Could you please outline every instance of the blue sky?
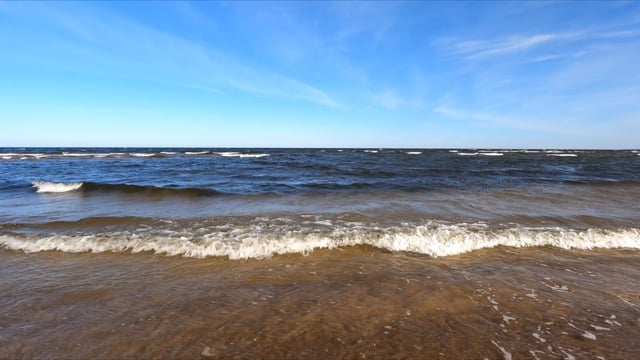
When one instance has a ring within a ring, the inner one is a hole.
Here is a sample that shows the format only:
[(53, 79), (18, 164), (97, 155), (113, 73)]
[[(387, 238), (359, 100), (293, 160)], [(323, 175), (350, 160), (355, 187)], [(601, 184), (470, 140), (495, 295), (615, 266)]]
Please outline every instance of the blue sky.
[(0, 2), (0, 146), (117, 146), (370, 147), (595, 148), (640, 148), (640, 2), (281, 2), (43, 2)]

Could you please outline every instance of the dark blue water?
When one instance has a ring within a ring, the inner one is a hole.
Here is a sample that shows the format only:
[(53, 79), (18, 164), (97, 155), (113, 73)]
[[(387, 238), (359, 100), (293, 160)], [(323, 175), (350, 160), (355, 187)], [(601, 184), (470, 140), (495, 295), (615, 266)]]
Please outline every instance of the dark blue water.
[[(568, 234), (580, 232), (571, 244), (580, 247), (585, 237), (590, 239), (586, 247), (598, 246), (598, 236), (603, 239), (602, 247), (635, 246), (640, 214), (640, 152), (631, 151), (518, 150), (322, 149), (188, 149), (94, 148), (0, 148), (0, 229), (5, 247), (31, 250), (59, 248), (60, 236), (65, 236), (63, 243), (76, 245), (83, 236), (101, 237), (96, 244), (108, 244), (107, 250), (130, 249), (142, 244), (155, 251), (168, 252), (182, 239), (199, 254), (230, 254), (242, 247), (242, 241), (252, 241), (251, 246), (295, 247), (302, 243), (310, 249), (363, 243), (395, 249), (434, 253), (423, 249), (447, 241), (453, 232), (456, 249), (465, 238), (477, 236), (475, 248), (508, 242), (510, 231), (515, 231), (516, 246), (555, 244)], [(226, 251), (216, 252), (211, 246), (230, 246)], [(615, 236), (600, 236), (602, 231), (614, 231)], [(78, 249), (100, 250), (94, 245)]]
[(287, 194), (316, 192), (419, 191), (446, 189), (492, 189), (539, 184), (640, 182), (640, 157), (633, 151), (540, 151), (414, 150), (391, 150), (245, 149), (155, 149), (107, 148), (85, 149), (37, 148), (26, 149), (6, 148), (0, 150), (0, 191), (30, 188), (33, 181), (64, 182), (89, 182), (99, 184), (123, 184), (178, 189), (185, 188), (204, 189), (227, 194)]

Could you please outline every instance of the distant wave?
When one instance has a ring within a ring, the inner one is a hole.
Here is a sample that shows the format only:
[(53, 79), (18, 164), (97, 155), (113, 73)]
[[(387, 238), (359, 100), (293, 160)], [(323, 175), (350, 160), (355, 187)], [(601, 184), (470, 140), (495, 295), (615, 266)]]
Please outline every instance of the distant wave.
[(577, 157), (578, 155), (574, 153), (548, 153), (547, 156), (564, 157)]
[(119, 153), (88, 153), (84, 152), (76, 153), (63, 152), (62, 155), (64, 157), (77, 157), (81, 158), (92, 157), (98, 158), (111, 157), (120, 157), (125, 155), (125, 153), (117, 152)]
[(59, 183), (43, 181), (36, 181), (31, 184), (36, 188), (36, 192), (41, 193), (60, 193), (76, 191), (89, 192), (115, 192), (135, 194), (143, 194), (161, 196), (161, 195), (190, 196), (212, 196), (222, 194), (219, 192), (211, 189), (195, 188), (183, 188), (161, 187), (142, 185), (120, 184), (115, 184), (88, 182)]
[(259, 158), (266, 157), (270, 156), (270, 154), (264, 153), (250, 153), (230, 152), (216, 152), (216, 155), (217, 154), (224, 157), (229, 157), (250, 158)]
[(50, 156), (51, 155), (40, 153), (0, 153), (0, 158), (6, 160), (14, 159), (29, 160), (36, 160), (46, 158)]
[(159, 154), (153, 153), (129, 153), (130, 156), (135, 157), (151, 157), (156, 156)]
[(406, 152), (406, 154), (411, 155), (420, 155), (424, 152), (418, 151), (408, 151), (410, 152)]
[[(263, 258), (278, 254), (302, 253), (307, 254), (316, 249), (328, 249), (350, 246), (365, 245), (396, 252), (413, 252), (435, 257), (450, 256), (498, 246), (517, 247), (538, 247), (551, 246), (564, 249), (578, 249), (617, 248), (640, 249), (640, 230), (633, 228), (579, 230), (562, 228), (529, 228), (516, 226), (496, 229), (481, 223), (469, 224), (465, 223), (455, 224), (432, 222), (420, 225), (410, 225), (390, 227), (366, 226), (362, 224), (333, 224), (330, 220), (318, 221), (308, 224), (280, 222), (275, 221), (268, 226), (269, 231), (265, 231), (265, 219), (259, 222), (244, 224), (223, 224), (216, 226), (193, 227), (168, 229), (128, 230), (99, 233), (41, 234), (26, 234), (6, 233), (0, 236), (0, 245), (12, 250), (34, 252), (54, 250), (73, 253), (86, 252), (143, 252), (147, 251), (174, 256), (197, 257), (213, 256), (234, 259)], [(104, 220), (93, 221), (101, 224)]]

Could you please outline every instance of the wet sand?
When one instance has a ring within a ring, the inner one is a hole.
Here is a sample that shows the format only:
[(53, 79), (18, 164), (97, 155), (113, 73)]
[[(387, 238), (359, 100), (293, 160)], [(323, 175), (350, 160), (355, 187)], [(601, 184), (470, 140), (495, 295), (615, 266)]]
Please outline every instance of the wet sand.
[(366, 247), (316, 251), (309, 255), (288, 255), (259, 260), (231, 261), (221, 258), (196, 259), (148, 254), (71, 254), (51, 252), (28, 254), (0, 249), (0, 358), (144, 358), (333, 359), (378, 358), (382, 359), (425, 358), (462, 359), (537, 359), (628, 359), (640, 357), (640, 258), (635, 250), (568, 251), (549, 248), (520, 249), (506, 248), (488, 249), (442, 259), (415, 254), (391, 253)]

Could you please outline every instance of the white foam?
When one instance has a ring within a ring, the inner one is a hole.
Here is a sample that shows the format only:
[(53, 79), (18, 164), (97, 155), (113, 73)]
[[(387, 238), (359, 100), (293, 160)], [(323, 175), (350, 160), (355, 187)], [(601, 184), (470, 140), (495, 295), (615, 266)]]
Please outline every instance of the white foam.
[(63, 152), (62, 155), (64, 157), (83, 157), (81, 158), (88, 157), (101, 158), (110, 157), (114, 157), (126, 155), (123, 153), (75, 153)]
[(491, 340), (491, 343), (495, 346), (502, 352), (503, 358), (505, 360), (512, 360), (512, 354), (503, 347), (497, 342), (493, 340)]
[(26, 154), (8, 153), (0, 153), (0, 158), (4, 159), (5, 160), (10, 160), (14, 158), (20, 158), (21, 160), (26, 158), (31, 154)]
[(362, 150), (366, 153), (378, 153), (378, 150)]
[(40, 153), (20, 153), (22, 154), (16, 153), (2, 153), (1, 152), (0, 157), (7, 160), (14, 158), (19, 158), (20, 160), (35, 159), (40, 159), (44, 158), (49, 157), (49, 155)]
[(485, 156), (503, 156), (504, 154), (500, 152), (481, 152), (478, 154)]
[(412, 155), (421, 155), (423, 152), (414, 151), (410, 151), (405, 154)]
[(185, 154), (188, 155), (202, 155), (209, 154), (212, 152), (208, 151), (198, 151), (194, 152), (186, 151)]
[(579, 155), (572, 153), (550, 153), (546, 155), (548, 156), (563, 157), (576, 157)]
[(596, 340), (597, 339), (596, 335), (588, 331), (582, 329), (576, 326), (570, 322), (568, 322), (568, 325), (573, 328), (577, 330), (582, 331), (582, 334), (581, 334), (584, 338), (592, 340)]
[(175, 155), (176, 153), (177, 152), (167, 151), (162, 151), (161, 154), (166, 155)]
[(476, 152), (471, 153), (463, 152), (459, 152), (456, 154), (463, 156), (475, 156), (479, 154)]
[(83, 184), (82, 182), (72, 183), (58, 183), (42, 181), (36, 181), (32, 183), (32, 186), (36, 188), (36, 192), (41, 193), (60, 193), (74, 191), (80, 188)]
[(255, 153), (250, 153), (230, 152), (216, 152), (216, 154), (217, 154), (224, 157), (230, 157), (251, 158), (258, 158), (270, 156), (270, 154), (261, 153), (253, 154)]
[(264, 153), (262, 154), (240, 154), (239, 157), (244, 158), (259, 158), (266, 157), (270, 156), (270, 154), (266, 154)]
[(457, 153), (460, 151), (458, 150), (449, 150), (450, 153)]
[(157, 155), (154, 153), (129, 153), (130, 156), (137, 157), (151, 157)]
[[(89, 236), (74, 235), (28, 236), (0, 236), (0, 244), (12, 249), (30, 252), (53, 250), (72, 252), (130, 251), (135, 252), (146, 251), (191, 257), (222, 256), (232, 259), (263, 258), (277, 254), (296, 253), (306, 254), (316, 249), (331, 249), (344, 246), (367, 245), (392, 251), (421, 253), (435, 257), (456, 255), (480, 249), (499, 246), (520, 247), (551, 246), (568, 249), (621, 248), (640, 249), (640, 229), (601, 230), (597, 229), (580, 231), (555, 228), (538, 229), (516, 228), (497, 230), (483, 229), (475, 224), (447, 224), (432, 222), (422, 225), (403, 226), (382, 228), (374, 226), (352, 226), (345, 224), (335, 224), (328, 228), (318, 228), (317, 223), (310, 227), (294, 222), (282, 224), (271, 224), (266, 228), (263, 222), (255, 224), (229, 225), (183, 230), (142, 230), (135, 232), (114, 232), (94, 234)], [(58, 192), (71, 191), (80, 187), (83, 183), (61, 184), (40, 182), (39, 189)]]
[(538, 333), (533, 333), (533, 337), (534, 337), (539, 341), (543, 343), (547, 342), (546, 341), (546, 339), (542, 338), (542, 336)]

